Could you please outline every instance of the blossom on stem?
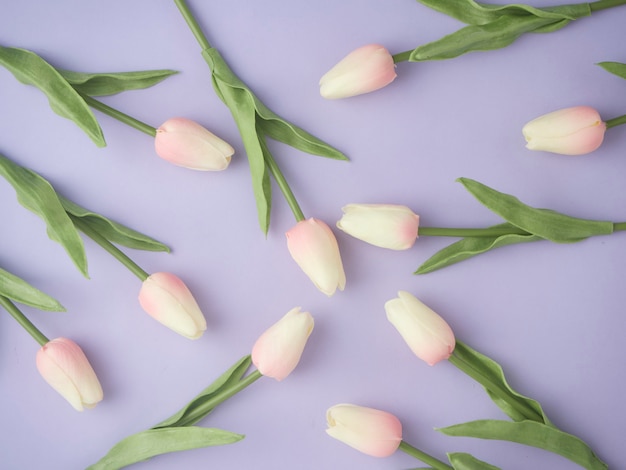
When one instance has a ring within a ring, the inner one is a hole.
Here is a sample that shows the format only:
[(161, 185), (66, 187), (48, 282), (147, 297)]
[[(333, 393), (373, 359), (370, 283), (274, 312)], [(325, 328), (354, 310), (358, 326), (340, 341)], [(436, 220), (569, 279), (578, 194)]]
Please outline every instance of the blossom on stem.
[(300, 306), (291, 310), (276, 323), (264, 332), (254, 344), (251, 354), (252, 361), (262, 375), (273, 378), (280, 381), (287, 377), (295, 368), (298, 364), (307, 341), (314, 327), (314, 320), (310, 313), (300, 311)]
[(82, 411), (86, 408), (94, 408), (103, 398), (103, 391), (96, 375), (81, 348), (74, 341), (64, 338), (57, 338), (50, 341), (40, 348), (36, 356), (36, 366), (43, 378), (51, 386), (78, 411)]
[(408, 207), (401, 205), (379, 204), (348, 204), (342, 208), (344, 214), (337, 224), (338, 228), (356, 238), (376, 246), (396, 250), (404, 250), (413, 246), (418, 235), (419, 216), (411, 211)]
[(552, 112), (541, 116), (529, 122), (523, 127), (522, 132), (527, 142), (526, 147), (531, 150), (538, 150), (567, 155), (580, 155), (592, 152), (602, 145), (607, 125), (602, 120), (597, 110), (587, 106), (577, 106)]
[(454, 350), (456, 343), (453, 331), (444, 319), (408, 292), (398, 291), (398, 297), (385, 303), (385, 307), (387, 318), (398, 331), (415, 355), (431, 366), (438, 362), (449, 357)]
[(180, 278), (170, 273), (158, 272), (149, 276), (142, 284), (139, 294), (139, 302), (144, 311), (161, 323), (177, 333), (190, 339), (199, 339), (207, 327), (206, 320), (192, 294)]
[(321, 78), (319, 83), (321, 96), (328, 99), (339, 99), (367, 93), (377, 90), (391, 83), (396, 77), (394, 59), (387, 49), (380, 45), (372, 44), (358, 48), (347, 55)]
[(337, 242), (332, 230), (322, 221), (314, 218), (310, 218), (299, 222), (286, 233), (288, 250), (295, 261), (321, 292), (331, 297), (337, 289), (344, 290), (346, 279)]
[(402, 440), (402, 425), (397, 417), (387, 412), (371, 408), (348, 404), (339, 404), (328, 409), (326, 415), (327, 422), (329, 427), (326, 431), (328, 435), (368, 455), (376, 457), (387, 457), (394, 453), (398, 448)]
[(155, 143), (156, 153), (162, 158), (176, 165), (195, 170), (206, 171), (219, 171), (224, 170), (229, 166), (234, 150), (229, 144), (194, 121), (184, 118), (171, 118), (164, 123), (156, 130)]

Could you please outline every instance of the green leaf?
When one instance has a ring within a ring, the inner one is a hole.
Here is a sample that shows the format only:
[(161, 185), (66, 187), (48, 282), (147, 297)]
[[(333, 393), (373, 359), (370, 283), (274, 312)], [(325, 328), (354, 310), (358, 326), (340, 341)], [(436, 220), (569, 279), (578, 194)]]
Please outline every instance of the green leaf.
[(551, 241), (559, 243), (567, 243), (576, 242), (595, 235), (604, 235), (613, 233), (614, 226), (612, 222), (574, 218), (551, 210), (533, 208), (523, 203), (513, 196), (499, 192), (471, 179), (459, 177), (458, 181), (480, 202), (492, 211), (499, 215), (512, 224), (530, 233)]
[(458, 453), (448, 453), (448, 458), (454, 469), (455, 470), (500, 470), (499, 467), (494, 466), (478, 459), (467, 453)]
[(447, 436), (460, 436), (494, 440), (501, 440), (513, 442), (543, 449), (562, 456), (590, 470), (605, 470), (609, 467), (598, 458), (587, 444), (579, 438), (549, 426), (533, 421), (526, 421), (514, 422), (495, 420), (479, 420), (437, 429)]
[(47, 96), (52, 110), (59, 115), (75, 122), (100, 148), (106, 145), (102, 131), (92, 111), (80, 95), (63, 77), (55, 68), (35, 53), (27, 50), (0, 46), (0, 65), (5, 67), (22, 83), (32, 85), (38, 88)]
[[(241, 359), (225, 372), (180, 410), (169, 418), (153, 427), (153, 429), (176, 426), (175, 427), (185, 426), (194, 424), (206, 416), (213, 409), (203, 410), (202, 414), (194, 413), (205, 403), (217, 395), (223, 390), (229, 388), (236, 383), (239, 382), (251, 364), (251, 359), (249, 354)], [(196, 414), (196, 416), (191, 415)]]
[(495, 5), (478, 3), (473, 0), (417, 0), (421, 3), (435, 10), (457, 19), (465, 23), (475, 25), (483, 25), (494, 21), (503, 16), (512, 16), (516, 17), (533, 16), (540, 18), (549, 18), (559, 20), (566, 19), (573, 20), (583, 16), (587, 16), (591, 14), (588, 3), (580, 4), (566, 5), (550, 8), (535, 8), (531, 6), (522, 4)]
[(474, 350), (464, 343), (457, 341), (453, 353), (450, 357), (449, 361), (483, 386), (494, 403), (511, 418), (516, 421), (532, 420), (548, 425), (552, 425), (541, 406), (536, 400), (523, 396), (510, 387), (505, 377), (502, 367), (492, 359)]
[(65, 309), (58, 301), (32, 286), (22, 279), (0, 268), (0, 295), (20, 303), (43, 310), (52, 311), (65, 311)]
[(124, 439), (114, 446), (103, 458), (93, 465), (89, 466), (87, 470), (114, 470), (167, 453), (213, 446), (219, 446), (241, 441), (245, 436), (227, 431), (213, 428), (191, 427), (153, 429), (137, 433)]
[[(530, 234), (519, 234), (513, 233), (489, 237), (467, 237), (444, 248), (436, 253), (424, 262), (415, 272), (415, 274), (425, 274), (451, 265), (496, 248), (519, 243), (524, 243), (542, 240), (542, 238), (538, 236)], [(490, 227), (495, 228), (509, 227), (514, 228), (513, 224), (505, 223)]]
[(624, 79), (626, 79), (626, 64), (617, 62), (611, 62), (607, 61), (605, 62), (601, 62), (597, 64), (607, 71)]
[(160, 242), (150, 237), (109, 219), (100, 214), (90, 211), (67, 199), (62, 196), (58, 196), (60, 201), (66, 211), (73, 216), (81, 219), (94, 230), (111, 242), (135, 249), (150, 251), (161, 251), (170, 252), (169, 248)]
[(104, 96), (116, 94), (124, 91), (142, 89), (148, 88), (157, 84), (172, 75), (178, 73), (177, 71), (165, 69), (127, 72), (107, 73), (84, 73), (60, 69), (56, 70), (80, 93), (90, 96)]
[(34, 172), (16, 164), (0, 154), (0, 173), (14, 188), (17, 194), (18, 201), (25, 207), (43, 219), (47, 226), (47, 234), (51, 239), (60, 243), (83, 275), (88, 276), (86, 255), (81, 237), (70, 218), (67, 214), (56, 192), (49, 182)]

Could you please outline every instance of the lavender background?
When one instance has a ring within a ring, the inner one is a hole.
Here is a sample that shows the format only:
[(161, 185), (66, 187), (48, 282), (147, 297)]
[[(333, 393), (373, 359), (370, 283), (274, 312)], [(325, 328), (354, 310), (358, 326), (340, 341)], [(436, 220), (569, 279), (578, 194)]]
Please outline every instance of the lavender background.
[[(0, 469), (82, 469), (100, 459), (114, 443), (169, 416), (249, 350), (258, 336), (293, 306), (313, 313), (317, 323), (298, 368), (283, 383), (264, 378), (222, 406), (200, 424), (246, 434), (238, 444), (167, 455), (136, 465), (135, 469), (404, 469), (424, 466), (401, 452), (381, 460), (364, 455), (326, 436), (325, 409), (346, 402), (388, 410), (402, 419), (405, 440), (444, 460), (446, 452), (466, 452), (508, 470), (580, 468), (562, 457), (514, 444), (443, 436), (432, 428), (483, 418), (505, 418), (477, 385), (445, 361), (432, 368), (415, 358), (385, 317), (383, 305), (400, 290), (408, 290), (441, 314), (451, 325), (458, 338), (500, 362), (515, 389), (540, 401), (555, 424), (585, 440), (611, 468), (620, 468), (623, 459), (625, 378), (624, 233), (567, 245), (540, 243), (503, 248), (423, 277), (411, 274), (423, 261), (453, 240), (422, 237), (410, 251), (393, 252), (367, 245), (336, 230), (348, 280), (346, 290), (326, 299), (288, 256), (284, 234), (295, 222), (277, 187), (268, 237), (259, 230), (245, 152), (229, 111), (215, 95), (197, 44), (173, 2), (148, 0), (95, 2), (67, 0), (6, 2), (0, 10), (0, 45), (31, 49), (59, 67), (90, 72), (173, 68), (181, 73), (150, 89), (123, 93), (102, 100), (156, 127), (174, 115), (195, 119), (231, 143), (237, 152), (227, 172), (201, 173), (174, 167), (155, 156), (151, 138), (96, 111), (109, 146), (99, 150), (73, 123), (54, 114), (40, 91), (21, 84), (6, 70), (0, 69), (0, 153), (46, 176), (64, 196), (169, 244), (172, 254), (126, 251), (146, 271), (172, 271), (186, 281), (205, 313), (210, 328), (199, 341), (185, 340), (146, 316), (136, 300), (140, 281), (91, 241), (86, 241), (91, 280), (84, 279), (59, 245), (48, 239), (42, 221), (19, 205), (9, 184), (1, 180), (0, 265), (63, 302), (68, 313), (41, 312), (24, 306), (22, 310), (48, 337), (69, 336), (82, 346), (102, 382), (106, 398), (95, 409), (77, 413), (41, 379), (34, 365), (38, 345), (4, 312), (0, 312), (0, 411), (3, 420)], [(626, 62), (624, 42), (625, 7), (595, 14), (552, 34), (526, 36), (504, 50), (466, 55), (449, 61), (398, 65), (396, 82), (379, 92), (340, 101), (327, 101), (318, 96), (319, 77), (354, 47), (379, 42), (395, 53), (438, 38), (461, 27), (460, 23), (410, 0), (383, 2), (371, 0), (316, 1), (189, 1), (209, 39), (239, 75), (274, 111), (344, 151), (352, 160), (348, 163), (311, 156), (272, 141), (271, 146), (305, 213), (335, 225), (343, 205), (353, 202), (406, 204), (420, 215), (422, 225), (481, 227), (500, 222), (454, 181), (460, 176), (471, 177), (529, 203), (580, 217), (626, 221), (626, 128), (610, 129), (602, 148), (588, 156), (570, 157), (526, 151), (520, 129), (527, 120), (556, 109), (583, 104), (596, 107), (606, 119), (626, 113), (626, 82), (593, 65), (601, 61)]]

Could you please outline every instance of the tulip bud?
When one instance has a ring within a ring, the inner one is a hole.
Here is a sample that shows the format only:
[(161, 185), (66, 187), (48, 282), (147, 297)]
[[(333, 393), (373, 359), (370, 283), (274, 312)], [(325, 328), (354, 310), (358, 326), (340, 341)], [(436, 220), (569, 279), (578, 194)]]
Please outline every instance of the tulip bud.
[(375, 409), (348, 404), (339, 404), (328, 409), (326, 415), (327, 422), (329, 427), (326, 431), (328, 435), (368, 455), (376, 457), (387, 457), (394, 453), (398, 448), (402, 440), (402, 426), (398, 418), (390, 413)]
[(144, 311), (161, 323), (177, 333), (190, 339), (196, 339), (202, 336), (207, 327), (205, 319), (192, 294), (182, 280), (170, 273), (159, 272), (151, 275), (144, 281), (139, 293), (139, 302)]
[(252, 348), (251, 357), (254, 364), (262, 375), (273, 378), (280, 381), (287, 377), (295, 368), (298, 364), (308, 338), (314, 328), (314, 320), (309, 312), (300, 312), (300, 307), (296, 307), (290, 311), (261, 335)]
[(344, 215), (337, 224), (338, 228), (356, 238), (376, 246), (396, 250), (404, 250), (410, 248), (414, 243), (418, 235), (419, 216), (412, 212), (408, 207), (400, 205), (372, 204), (349, 204), (342, 208)]
[(531, 121), (524, 126), (522, 131), (527, 143), (526, 147), (531, 150), (538, 150), (567, 155), (582, 155), (596, 150), (602, 143), (606, 129), (606, 125), (596, 110), (587, 106), (578, 106), (552, 112), (539, 117)]
[(92, 408), (103, 399), (103, 392), (97, 377), (84, 353), (76, 343), (66, 338), (57, 338), (46, 343), (38, 352), (36, 356), (36, 366), (40, 373), (47, 383), (69, 402), (77, 411), (82, 411), (86, 408)]
[(286, 233), (288, 250), (295, 261), (321, 292), (331, 297), (337, 289), (344, 290), (346, 279), (336, 238), (328, 225), (317, 219), (311, 218), (299, 222)]
[(385, 86), (392, 82), (396, 77), (394, 59), (384, 46), (373, 44), (358, 48), (346, 56), (321, 78), (319, 83), (321, 96), (328, 99), (339, 99), (372, 92)]
[(385, 307), (387, 318), (397, 330), (414, 353), (428, 364), (433, 365), (451, 355), (456, 345), (454, 334), (448, 324), (436, 313), (408, 292), (401, 291), (397, 293), (399, 297), (386, 302)]
[(176, 165), (195, 170), (206, 171), (219, 171), (224, 170), (228, 167), (235, 150), (227, 143), (194, 121), (184, 118), (171, 118), (164, 123), (156, 130), (155, 143), (156, 153), (162, 158)]

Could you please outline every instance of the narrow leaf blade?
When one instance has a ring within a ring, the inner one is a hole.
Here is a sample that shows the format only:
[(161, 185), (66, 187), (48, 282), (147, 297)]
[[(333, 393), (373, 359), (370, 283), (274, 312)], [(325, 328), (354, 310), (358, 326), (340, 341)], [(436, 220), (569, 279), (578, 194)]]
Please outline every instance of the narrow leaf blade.
[(151, 87), (171, 76), (179, 72), (167, 69), (125, 72), (101, 73), (84, 73), (67, 70), (57, 69), (59, 73), (63, 76), (72, 87), (80, 93), (90, 96), (104, 96), (116, 94), (125, 91), (143, 89)]
[(607, 71), (621, 78), (626, 79), (626, 64), (617, 62), (613, 62), (605, 61), (606, 62), (601, 62), (597, 64)]
[(16, 302), (43, 310), (52, 311), (65, 311), (65, 308), (55, 299), (36, 288), (32, 286), (24, 280), (1, 268), (0, 269), (0, 295), (8, 298)]
[(458, 452), (456, 453), (448, 453), (448, 458), (454, 469), (455, 470), (500, 470), (499, 467), (494, 466), (485, 462), (474, 457), (471, 454)]

